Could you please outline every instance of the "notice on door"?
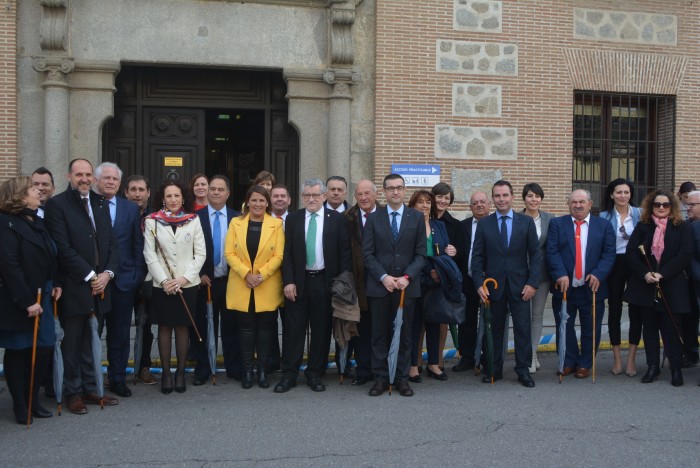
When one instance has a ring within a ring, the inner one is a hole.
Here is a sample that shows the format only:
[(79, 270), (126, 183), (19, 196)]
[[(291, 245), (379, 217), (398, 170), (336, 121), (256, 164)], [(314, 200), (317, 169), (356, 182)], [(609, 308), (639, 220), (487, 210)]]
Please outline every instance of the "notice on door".
[(175, 156), (165, 156), (164, 159), (164, 166), (167, 167), (182, 167), (183, 165), (183, 157)]

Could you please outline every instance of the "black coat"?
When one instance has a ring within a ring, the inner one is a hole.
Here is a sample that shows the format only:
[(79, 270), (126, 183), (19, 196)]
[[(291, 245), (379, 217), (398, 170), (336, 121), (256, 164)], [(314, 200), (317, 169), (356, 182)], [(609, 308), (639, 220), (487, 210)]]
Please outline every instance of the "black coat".
[[(36, 219), (36, 225), (32, 225), (30, 221), (19, 215), (0, 214), (0, 284), (0, 329), (16, 331), (31, 331), (34, 321), (28, 318), (26, 308), (37, 302), (37, 289), (44, 289), (48, 280), (52, 280), (56, 270), (56, 254), (48, 234), (45, 230), (41, 219)], [(52, 313), (50, 310), (43, 313)]]
[[(116, 273), (118, 268), (118, 244), (112, 230), (109, 208), (103, 197), (91, 191), (90, 202), (95, 222), (95, 231), (88, 214), (83, 207), (79, 192), (70, 188), (49, 199), (46, 205), (45, 219), (50, 234), (57, 246), (59, 273), (63, 283), (63, 292), (59, 305), (60, 313), (66, 316), (86, 315), (96, 313), (104, 314), (110, 310), (110, 285), (105, 289), (104, 298), (99, 297), (93, 298), (91, 286), (85, 279), (92, 270), (98, 273), (108, 270)], [(99, 258), (96, 257), (95, 244)]]
[[(454, 246), (456, 250), (456, 255), (452, 258), (462, 272), (466, 273), (468, 265), (468, 258), (469, 246), (467, 243), (467, 239), (464, 225), (450, 214), (447, 210), (437, 221), (443, 222), (445, 226), (450, 244)], [(442, 252), (445, 246), (440, 246), (440, 251)], [(468, 235), (471, 236), (471, 229)]]
[(656, 228), (655, 224), (638, 223), (631, 236), (627, 246), (626, 257), (630, 270), (630, 275), (624, 295), (624, 300), (631, 304), (647, 307), (653, 307), (656, 289), (654, 284), (647, 284), (643, 276), (650, 271), (638, 246), (644, 245), (646, 256), (655, 272), (660, 273), (663, 277), (660, 283), (662, 292), (668, 303), (671, 312), (681, 314), (690, 312), (690, 308), (688, 282), (685, 270), (689, 267), (694, 252), (693, 239), (690, 225), (683, 223), (676, 226), (669, 221), (664, 238), (664, 250), (659, 263), (651, 253), (651, 246)]
[[(200, 276), (207, 275), (210, 279), (214, 279), (214, 274), (215, 266), (213, 260), (214, 251), (213, 244), (213, 236), (210, 221), (208, 206), (196, 211), (198, 217), (201, 224), (205, 240), (206, 250), (206, 257), (205, 262), (200, 272)], [(226, 206), (221, 211), (226, 211), (226, 219), (225, 221), (228, 226), (234, 217), (239, 216), (241, 213)]]
[[(330, 281), (344, 271), (352, 272), (352, 258), (348, 225), (344, 215), (335, 211), (324, 208), (324, 220), (322, 238), (326, 280), (330, 289)], [(306, 260), (305, 227), (305, 209), (301, 209), (288, 214), (285, 225), (285, 240), (284, 257), (281, 270), (284, 285), (295, 284), (298, 298), (304, 295)]]

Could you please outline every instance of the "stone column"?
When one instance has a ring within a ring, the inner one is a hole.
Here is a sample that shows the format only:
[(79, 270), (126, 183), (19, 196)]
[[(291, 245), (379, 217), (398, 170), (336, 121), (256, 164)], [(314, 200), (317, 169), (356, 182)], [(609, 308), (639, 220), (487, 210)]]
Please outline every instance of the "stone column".
[(42, 86), (45, 91), (44, 136), (44, 165), (55, 174), (64, 174), (68, 168), (65, 163), (70, 151), (70, 115), (68, 75), (73, 71), (74, 67), (73, 59), (68, 57), (34, 57), (33, 62), (33, 68), (38, 72), (46, 74)]
[(338, 175), (350, 180), (351, 123), (351, 105), (352, 97), (349, 84), (345, 82), (337, 82), (335, 72), (326, 72), (323, 80), (332, 86), (332, 91), (330, 96), (329, 117), (328, 159), (327, 164), (328, 175)]

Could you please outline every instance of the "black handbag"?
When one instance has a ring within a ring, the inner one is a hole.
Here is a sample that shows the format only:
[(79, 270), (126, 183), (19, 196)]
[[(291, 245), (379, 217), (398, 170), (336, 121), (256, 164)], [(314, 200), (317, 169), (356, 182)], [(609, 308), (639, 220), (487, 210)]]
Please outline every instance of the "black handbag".
[(466, 318), (466, 298), (464, 294), (460, 293), (458, 302), (454, 302), (450, 301), (441, 287), (436, 287), (427, 291), (423, 298), (423, 302), (424, 318), (426, 322), (445, 324), (459, 324), (464, 322)]

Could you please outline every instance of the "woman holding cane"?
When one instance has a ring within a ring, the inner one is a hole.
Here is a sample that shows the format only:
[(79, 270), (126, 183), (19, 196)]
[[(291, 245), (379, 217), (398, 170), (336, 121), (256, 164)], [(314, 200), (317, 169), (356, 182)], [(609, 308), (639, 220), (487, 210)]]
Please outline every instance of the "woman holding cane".
[[(171, 393), (174, 388), (179, 394), (186, 391), (184, 372), (189, 336), (188, 325), (193, 324), (191, 312), (196, 309), (197, 293), (197, 286), (200, 282), (199, 273), (206, 257), (206, 248), (200, 222), (191, 222), (197, 220), (197, 215), (192, 212), (194, 201), (192, 193), (177, 181), (168, 180), (162, 185), (154, 202), (156, 211), (147, 217), (144, 224), (144, 257), (154, 285), (151, 306), (151, 320), (158, 325), (158, 343), (162, 369), (161, 391), (165, 394)], [(175, 330), (175, 340), (177, 367), (174, 384), (170, 368), (172, 330)]]
[(626, 257), (629, 265), (630, 275), (624, 297), (630, 305), (640, 306), (643, 328), (643, 333), (648, 369), (642, 379), (642, 383), (651, 383), (660, 375), (659, 360), (659, 331), (664, 342), (664, 348), (670, 362), (673, 386), (683, 386), (681, 339), (677, 325), (680, 321), (679, 315), (690, 311), (688, 284), (685, 273), (693, 254), (693, 239), (690, 226), (682, 221), (678, 202), (671, 193), (663, 190), (658, 190), (645, 197), (642, 206), (642, 216), (627, 244)]

